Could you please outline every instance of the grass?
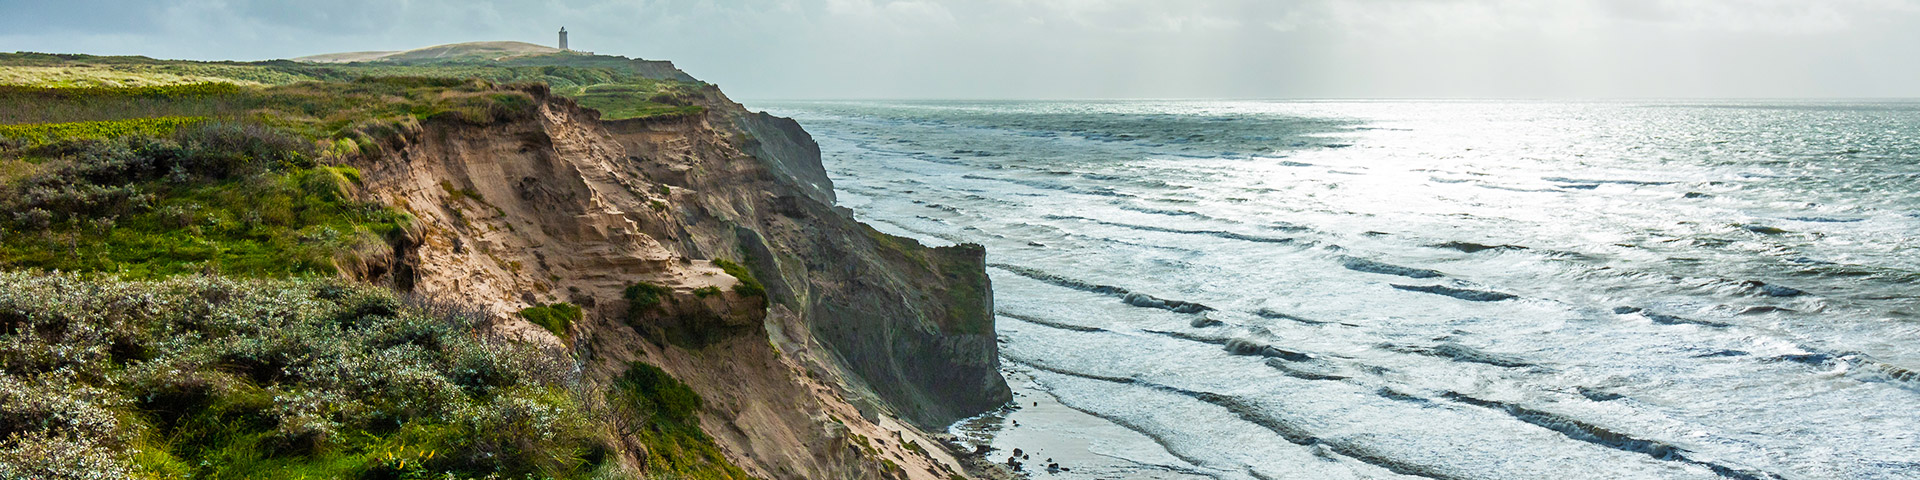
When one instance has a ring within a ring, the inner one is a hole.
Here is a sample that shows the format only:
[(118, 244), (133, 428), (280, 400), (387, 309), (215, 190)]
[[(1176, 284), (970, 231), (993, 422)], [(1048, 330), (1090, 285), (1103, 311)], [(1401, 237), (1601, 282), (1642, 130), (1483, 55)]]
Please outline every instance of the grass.
[(29, 147), (42, 146), (64, 140), (95, 140), (129, 136), (167, 136), (184, 126), (207, 121), (205, 117), (166, 116), (165, 117), (79, 122), (12, 125), (0, 125), (0, 138), (18, 141)]
[(733, 288), (735, 292), (743, 296), (752, 297), (760, 297), (764, 300), (766, 296), (766, 289), (754, 276), (750, 269), (744, 266), (725, 259), (716, 259), (712, 262), (726, 273), (736, 278), (738, 282)]
[[(354, 84), (369, 78), (420, 78), (473, 80), (489, 84), (546, 84), (554, 93), (575, 99), (580, 105), (601, 111), (604, 120), (684, 116), (702, 114), (705, 108), (694, 104), (705, 86), (696, 82), (649, 77), (653, 73), (624, 58), (572, 54), (527, 56), (497, 61), (462, 59), (342, 64), (308, 64), (283, 61), (261, 62), (212, 62), (164, 61), (138, 57), (109, 57), (28, 53), (0, 54), (0, 89), (43, 88), (75, 90), (204, 85), (217, 85), (242, 92), (249, 96), (268, 96), (320, 85)], [(0, 123), (40, 123), (103, 120), (158, 116), (169, 109), (189, 108), (194, 116), (253, 113), (246, 103), (229, 101), (222, 105), (159, 105), (145, 104), (116, 107), (131, 114), (79, 117), (80, 113), (59, 114), (60, 120), (37, 119), (31, 110), (19, 111), (3, 99), (10, 95), (0, 90)], [(357, 98), (376, 106), (392, 98)], [(271, 111), (274, 116), (289, 120), (284, 111)]]
[(544, 328), (562, 338), (568, 338), (572, 323), (579, 321), (584, 317), (581, 307), (565, 302), (560, 303), (539, 305), (520, 310), (518, 314), (531, 322)]
[(390, 241), (412, 222), (412, 217), (388, 207), (356, 201), (352, 193), (361, 174), (353, 168), (312, 164), (303, 141), (263, 127), (202, 123), (162, 139), (141, 138), (64, 144), (51, 149), (61, 156), (40, 161), (36, 172), (0, 184), (0, 225), (0, 267), (83, 272), (106, 272), (130, 278), (153, 278), (192, 273), (220, 273), (245, 277), (329, 276), (391, 252)]
[(11, 66), (0, 69), (0, 84), (51, 87), (132, 87), (196, 83), (230, 83), (253, 84), (257, 82), (211, 76), (186, 75), (159, 71), (120, 69), (102, 66)]
[(647, 447), (645, 470), (654, 477), (706, 480), (728, 480), (753, 478), (725, 458), (712, 439), (700, 429), (698, 414), (703, 401), (698, 394), (657, 367), (634, 361), (622, 376), (615, 380), (612, 391), (608, 393), (608, 401), (625, 421), (620, 433), (636, 438)]
[(619, 120), (643, 118), (673, 118), (698, 115), (705, 112), (705, 107), (691, 104), (696, 96), (685, 84), (635, 79), (614, 83), (605, 83), (569, 88), (556, 89), (556, 93), (573, 98), (579, 105), (601, 111), (601, 120)]
[(476, 310), (401, 296), (379, 288), (315, 280), (243, 281), (193, 275), (149, 283), (67, 274), (0, 273), (0, 475), (0, 478), (379, 478), (585, 478), (608, 461), (605, 432), (582, 408), (571, 360), (482, 335), (485, 317)]
[(648, 311), (658, 306), (665, 300), (670, 299), (671, 289), (665, 287), (642, 282), (637, 284), (631, 285), (625, 289), (623, 296), (629, 303), (628, 320), (632, 321), (641, 317)]
[(721, 292), (717, 287), (711, 286), (696, 288), (693, 292), (696, 297), (703, 298), (711, 297), (720, 294)]

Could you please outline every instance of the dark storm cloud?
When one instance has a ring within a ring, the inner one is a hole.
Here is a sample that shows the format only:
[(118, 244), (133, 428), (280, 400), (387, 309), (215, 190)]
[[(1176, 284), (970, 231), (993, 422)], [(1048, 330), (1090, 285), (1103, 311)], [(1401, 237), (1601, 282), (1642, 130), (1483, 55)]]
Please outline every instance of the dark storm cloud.
[(237, 0), (0, 2), (0, 50), (69, 51), (202, 59), (264, 59), (343, 51), (400, 49), (475, 40), (516, 40), (550, 44), (559, 25), (570, 27), (574, 47), (609, 54), (668, 59), (741, 97), (1001, 97), (1847, 97), (1920, 96), (1920, 59), (1909, 52), (1920, 43), (1920, 0), (940, 0), (573, 0), (478, 2), (439, 0), (288, 2)]

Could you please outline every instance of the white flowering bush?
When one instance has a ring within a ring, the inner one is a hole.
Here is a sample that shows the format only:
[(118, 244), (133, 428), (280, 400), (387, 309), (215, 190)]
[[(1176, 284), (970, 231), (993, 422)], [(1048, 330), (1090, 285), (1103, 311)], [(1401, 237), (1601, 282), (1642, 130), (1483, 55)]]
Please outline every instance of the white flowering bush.
[(62, 274), (0, 272), (0, 478), (71, 479), (100, 478), (586, 478), (608, 463), (603, 431), (582, 409), (574, 392), (583, 390), (565, 353), (545, 352), (482, 334), (482, 316), (456, 306), (397, 295), (382, 289), (323, 280), (248, 281), (199, 276), (140, 282)]

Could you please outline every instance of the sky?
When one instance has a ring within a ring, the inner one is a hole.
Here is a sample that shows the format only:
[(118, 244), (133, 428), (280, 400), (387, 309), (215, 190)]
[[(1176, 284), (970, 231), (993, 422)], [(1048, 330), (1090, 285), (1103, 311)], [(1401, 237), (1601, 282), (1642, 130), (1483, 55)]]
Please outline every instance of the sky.
[(561, 25), (568, 28), (573, 49), (668, 61), (742, 99), (1402, 98), (1920, 98), (1920, 0), (546, 0), (486, 2), (467, 0), (372, 0), (282, 1), (230, 0), (0, 0), (0, 51), (146, 55), (156, 58), (258, 60), (347, 51), (408, 49), (464, 41), (515, 40), (551, 45)]

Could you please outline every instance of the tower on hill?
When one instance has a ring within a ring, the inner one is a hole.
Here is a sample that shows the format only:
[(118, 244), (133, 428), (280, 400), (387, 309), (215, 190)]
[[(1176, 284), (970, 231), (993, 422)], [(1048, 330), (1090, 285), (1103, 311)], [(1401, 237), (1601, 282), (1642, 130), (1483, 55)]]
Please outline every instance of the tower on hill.
[(558, 48), (563, 51), (568, 50), (568, 32), (563, 26), (558, 33)]

